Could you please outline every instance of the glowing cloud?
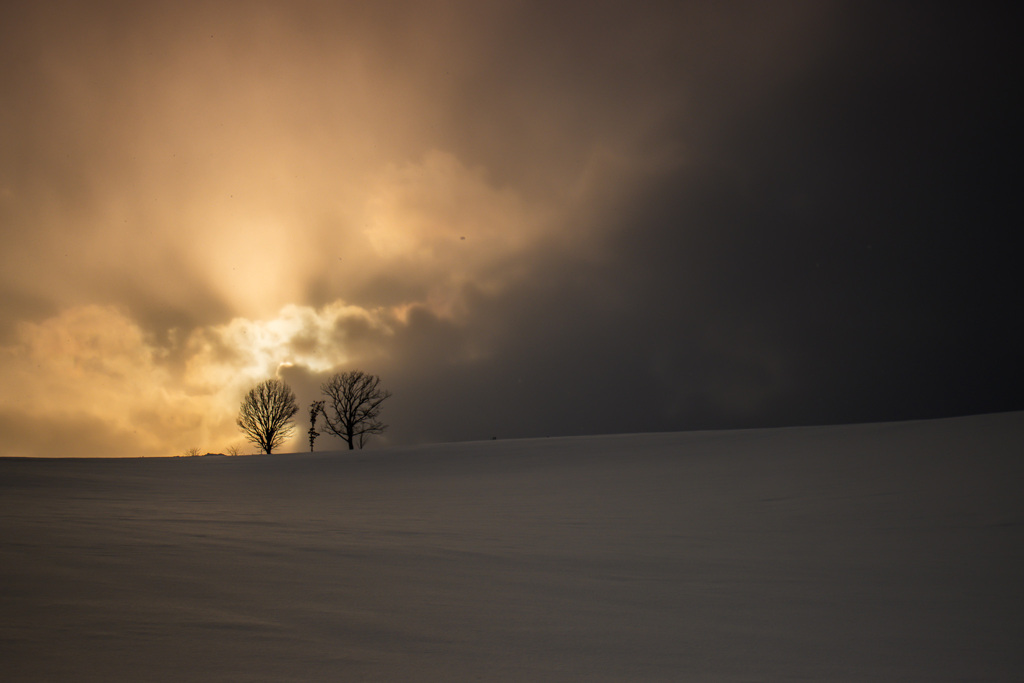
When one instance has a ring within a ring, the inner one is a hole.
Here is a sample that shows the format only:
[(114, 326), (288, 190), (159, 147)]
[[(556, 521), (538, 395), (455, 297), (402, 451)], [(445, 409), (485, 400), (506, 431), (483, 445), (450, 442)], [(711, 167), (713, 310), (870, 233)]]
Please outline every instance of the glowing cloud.
[[(14, 343), (0, 348), (0, 367), (7, 381), (0, 397), (0, 414), (8, 430), (25, 430), (44, 420), (55, 425), (85, 421), (97, 429), (99, 424), (123, 436), (120, 444), (110, 444), (106, 455), (171, 455), (190, 445), (203, 444), (210, 448), (223, 447), (239, 438), (233, 424), (239, 398), (255, 381), (276, 375), (281, 367), (301, 366), (316, 374), (365, 358), (379, 350), (370, 340), (387, 338), (398, 316), (335, 302), (320, 309), (288, 305), (275, 317), (258, 321), (238, 317), (225, 324), (195, 329), (181, 341), (159, 344), (124, 313), (112, 307), (87, 306), (70, 309), (39, 323), (20, 323)], [(60, 453), (21, 452), (8, 454), (57, 455), (97, 455), (82, 450), (85, 434), (79, 439), (69, 439)]]
[[(753, 3), (739, 8), (711, 3), (596, 3), (584, 12), (572, 4), (504, 2), (288, 3), (93, 2), (12, 4), (0, 26), (0, 353), (0, 455), (169, 455), (191, 446), (215, 450), (239, 439), (233, 423), (241, 393), (258, 380), (279, 374), (311, 395), (324, 374), (349, 366), (380, 373), (394, 390), (395, 440), (605, 430), (620, 418), (616, 395), (642, 396), (626, 429), (660, 429), (791, 414), (823, 419), (830, 391), (837, 414), (845, 404), (843, 385), (873, 412), (879, 386), (916, 386), (926, 400), (938, 374), (925, 362), (902, 362), (942, 338), (950, 354), (978, 319), (1006, 320), (987, 274), (1000, 272), (953, 225), (1002, 225), (1013, 208), (977, 199), (1013, 195), (1002, 155), (973, 194), (955, 186), (967, 167), (922, 133), (946, 131), (950, 150), (979, 148), (956, 131), (1003, 135), (980, 118), (965, 126), (963, 101), (980, 117), (1009, 108), (1004, 83), (986, 100), (973, 73), (1002, 74), (987, 41), (951, 43), (942, 36), (955, 22), (938, 10), (886, 12), (840, 3)], [(918, 276), (902, 270), (903, 229), (930, 236), (940, 223), (951, 233), (927, 248), (963, 247), (985, 270), (948, 271), (961, 257), (927, 259)], [(986, 290), (952, 308), (962, 319), (947, 325), (933, 300), (961, 287)], [(993, 359), (989, 375), (1016, 397), (1017, 380)], [(1001, 331), (1002, 352), (972, 357), (1011, 358), (1018, 337)], [(973, 369), (948, 395), (972, 396)], [(944, 283), (931, 294), (906, 289), (909, 281)], [(955, 99), (933, 86), (960, 81)], [(933, 81), (918, 70), (937, 58)], [(879, 92), (892, 94), (892, 105), (875, 106)], [(904, 330), (896, 347), (885, 327)]]

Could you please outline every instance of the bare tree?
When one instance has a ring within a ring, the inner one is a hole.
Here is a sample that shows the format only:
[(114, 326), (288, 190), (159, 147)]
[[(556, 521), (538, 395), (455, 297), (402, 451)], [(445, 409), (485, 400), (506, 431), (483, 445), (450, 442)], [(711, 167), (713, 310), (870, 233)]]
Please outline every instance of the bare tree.
[(318, 415), (323, 411), (325, 401), (320, 400), (318, 401), (313, 401), (310, 406), (310, 426), (308, 433), (310, 448), (310, 452), (314, 452), (314, 446), (316, 438), (321, 434), (316, 431), (316, 423)]
[(370, 435), (383, 433), (388, 426), (380, 422), (381, 403), (391, 396), (391, 392), (380, 388), (380, 377), (355, 370), (334, 375), (321, 386), (322, 393), (329, 399), (330, 405), (322, 410), (326, 430), (344, 440), (352, 451), (357, 445), (362, 449)]
[(253, 443), (266, 453), (271, 454), (273, 449), (281, 445), (292, 433), (294, 426), (292, 418), (298, 411), (295, 395), (285, 382), (277, 379), (271, 379), (260, 383), (249, 392), (241, 404), (237, 424), (249, 441)]

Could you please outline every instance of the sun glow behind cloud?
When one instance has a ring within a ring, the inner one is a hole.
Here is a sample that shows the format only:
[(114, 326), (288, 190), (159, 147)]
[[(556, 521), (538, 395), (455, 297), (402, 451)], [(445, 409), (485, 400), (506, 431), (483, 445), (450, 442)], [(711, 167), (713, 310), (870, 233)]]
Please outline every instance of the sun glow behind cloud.
[[(529, 277), (523, 261), (539, 251), (561, 252), (577, 238), (563, 223), (567, 205), (528, 199), (510, 187), (496, 187), (482, 168), (469, 168), (451, 153), (433, 150), (417, 161), (389, 164), (362, 182), (363, 201), (344, 206), (318, 200), (324, 218), (318, 225), (303, 207), (293, 206), (289, 216), (287, 197), (276, 193), (236, 208), (231, 200), (191, 203), (174, 216), (150, 209), (134, 215), (120, 203), (109, 204), (94, 222), (97, 231), (121, 230), (117, 217), (129, 214), (135, 225), (183, 222), (211, 226), (207, 231), (157, 232), (133, 260), (119, 246), (86, 259), (92, 269), (107, 263), (110, 272), (97, 272), (91, 286), (128, 277), (138, 281), (157, 323), (145, 323), (130, 305), (71, 304), (47, 319), (22, 322), (0, 358), (9, 378), (0, 401), (7, 423), (19, 419), (44, 420), (55, 411), (86, 418), (120, 434), (120, 454), (168, 455), (200, 442), (215, 451), (238, 439), (234, 418), (241, 395), (254, 383), (288, 368), (321, 376), (337, 369), (388, 360), (394, 332), (422, 322), (424, 315), (458, 324), (466, 312), (466, 296), (495, 295)], [(162, 295), (179, 302), (183, 279), (234, 314), (227, 322), (179, 325), (151, 305)], [(487, 355), (479, 340), (445, 352), (467, 360)], [(596, 193), (594, 166), (584, 168), (577, 192)], [(360, 291), (367, 305), (346, 302), (340, 294)], [(323, 303), (303, 303), (314, 285), (320, 290)], [(589, 209), (609, 205), (607, 198), (589, 195)], [(607, 168), (607, 179), (623, 180), (621, 169)], [(68, 454), (88, 454), (71, 443)], [(180, 264), (181, 272), (168, 271), (168, 264)]]
[[(543, 317), (570, 318), (553, 300), (564, 291), (591, 316), (649, 304), (653, 317), (676, 315), (655, 303), (622, 300), (597, 267), (612, 260), (653, 182), (689, 163), (682, 128), (692, 124), (689, 80), (724, 74), (737, 101), (767, 89), (793, 67), (774, 69), (776, 52), (802, 63), (828, 35), (814, 10), (778, 14), (761, 9), (739, 19), (701, 6), (672, 10), (670, 18), (612, 3), (587, 13), (513, 3), (249, 3), (211, 2), (195, 8), (160, 1), (129, 6), (101, 1), (61, 12), (26, 4), (10, 28), (0, 27), (0, 53), (8, 57), (0, 130), (13, 131), (0, 156), (0, 220), (5, 231), (0, 270), (0, 428), (26, 433), (19, 454), (53, 454), (169, 454), (190, 446), (217, 450), (238, 437), (233, 422), (240, 395), (255, 381), (278, 374), (303, 380), (307, 392), (325, 373), (357, 366), (426, 387), (451, 368), (481, 378), (476, 364), (507, 351), (547, 350)], [(96, 439), (41, 439), (45, 424), (72, 420)], [(707, 45), (719, 61), (707, 74), (680, 67), (705, 62)], [(654, 214), (652, 222), (683, 232), (691, 227)], [(503, 381), (521, 372), (490, 368)], [(599, 323), (585, 334), (608, 336)], [(760, 14), (775, 17), (765, 30)]]

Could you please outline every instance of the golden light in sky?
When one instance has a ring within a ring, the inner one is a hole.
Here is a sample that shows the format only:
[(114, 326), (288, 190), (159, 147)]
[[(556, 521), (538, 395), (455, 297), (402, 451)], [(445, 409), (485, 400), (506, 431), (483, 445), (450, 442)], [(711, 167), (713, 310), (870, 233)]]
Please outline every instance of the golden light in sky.
[[(371, 371), (397, 370), (432, 348), (436, 361), (465, 363), (488, 356), (489, 334), (484, 327), (466, 337), (467, 302), (499, 296), (534, 279), (535, 263), (566, 257), (599, 263), (609, 214), (652, 174), (679, 163), (681, 150), (643, 140), (679, 109), (680, 100), (653, 89), (617, 103), (587, 83), (593, 74), (630, 89), (645, 67), (628, 67), (639, 45), (674, 44), (675, 37), (654, 18), (635, 12), (589, 28), (569, 53), (551, 36), (554, 61), (540, 59), (527, 42), (497, 40), (510, 28), (533, 35), (513, 5), (454, 6), (417, 3), (373, 10), (327, 3), (212, 3), (201, 5), (145, 4), (23, 8), (4, 34), (10, 64), (3, 129), (19, 133), (7, 141), (0, 191), (5, 230), (17, 246), (4, 252), (2, 284), (8, 293), (0, 397), (4, 425), (23, 435), (4, 444), (8, 454), (172, 454), (190, 446), (219, 451), (238, 436), (232, 423), (238, 400), (251, 383), (285, 371), (312, 391), (323, 373), (367, 363)], [(79, 425), (40, 444), (40, 435), (57, 411)]]
[[(543, 3), (99, 2), (23, 3), (0, 16), (0, 428), (0, 455), (172, 455), (192, 446), (218, 452), (239, 438), (233, 422), (240, 396), (256, 380), (279, 375), (294, 384), (301, 403), (316, 398), (319, 382), (333, 371), (358, 368), (381, 375), (392, 390), (397, 441), (484, 434), (512, 422), (530, 434), (546, 429), (550, 409), (531, 403), (531, 391), (566, 406), (563, 386), (600, 403), (599, 377), (621, 360), (656, 406), (635, 408), (650, 428), (682, 425), (689, 414), (754, 418), (790, 393), (796, 372), (816, 383), (820, 368), (804, 367), (814, 315), (785, 333), (775, 326), (793, 310), (812, 311), (813, 303), (764, 315), (787, 296), (820, 290), (819, 252), (794, 260), (845, 218), (827, 213), (853, 201), (833, 194), (858, 182), (841, 175), (877, 165), (842, 162), (845, 148), (874, 149), (848, 135), (865, 118), (843, 98), (917, 60), (886, 43), (861, 52), (848, 27), (872, 28), (846, 3), (752, 4), (739, 10), (710, 3), (601, 3), (592, 7)], [(585, 430), (605, 430), (605, 405), (565, 413)], [(437, 385), (462, 408), (431, 416)], [(784, 274), (770, 279), (756, 270), (773, 262)], [(526, 412), (503, 418), (512, 399)], [(776, 260), (754, 258), (765, 244)]]

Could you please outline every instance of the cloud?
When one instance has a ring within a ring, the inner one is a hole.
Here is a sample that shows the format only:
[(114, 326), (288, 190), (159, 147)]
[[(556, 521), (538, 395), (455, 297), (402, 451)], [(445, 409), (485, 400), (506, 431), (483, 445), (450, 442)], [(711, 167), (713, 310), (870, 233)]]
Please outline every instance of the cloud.
[[(201, 327), (160, 342), (119, 309), (92, 305), (68, 309), (38, 323), (20, 323), (13, 343), (0, 347), (0, 369), (5, 379), (0, 405), (10, 437), (1, 446), (7, 454), (58, 455), (95, 455), (105, 434), (110, 455), (172, 455), (194, 445), (217, 450), (239, 439), (233, 422), (241, 396), (254, 384), (293, 365), (317, 374), (348, 364), (371, 359), (380, 351), (377, 342), (390, 336), (401, 318), (393, 312), (369, 311), (337, 301), (320, 309), (289, 305), (272, 318), (258, 321), (238, 317), (225, 324)], [(54, 452), (54, 439), (36, 439), (45, 420), (57, 425), (55, 433), (71, 434), (82, 424), (83, 440), (71, 439)]]
[[(592, 188), (594, 173), (610, 155), (639, 161), (667, 154), (663, 145), (632, 148), (652, 125), (648, 109), (674, 109), (650, 87), (639, 98), (608, 100), (600, 87), (583, 88), (572, 80), (605, 53), (613, 26), (588, 21), (580, 48), (560, 50), (549, 62), (516, 60), (533, 14), (509, 5), (477, 8), (411, 3), (393, 12), (342, 10), (332, 4), (252, 5), (237, 13), (221, 2), (188, 11), (162, 2), (129, 11), (101, 4), (88, 10), (73, 4), (58, 17), (26, 11), (17, 28), (4, 33), (23, 54), (13, 61), (3, 127), (19, 131), (0, 163), (3, 220), (8, 227), (0, 286), (14, 295), (39, 297), (59, 307), (98, 302), (119, 304), (162, 325), (154, 310), (168, 309), (173, 322), (203, 324), (235, 314), (265, 317), (317, 290), (321, 303), (362, 296), (414, 255), (414, 273), (426, 279), (440, 272), (453, 278), (498, 277), (532, 239), (585, 240), (583, 221), (564, 215), (567, 202), (583, 207), (580, 183)], [(605, 118), (609, 106), (621, 113), (593, 131), (580, 123)], [(629, 15), (634, 33), (654, 23)], [(612, 74), (616, 89), (633, 82), (623, 74)]]
[[(76, 3), (20, 6), (0, 26), (0, 131), (0, 402), (9, 425), (24, 417), (27, 445), (44, 415), (82, 421), (98, 439), (130, 434), (131, 450), (153, 453), (236, 440), (232, 417), (246, 384), (276, 374), (293, 380), (304, 402), (333, 369), (362, 366), (393, 388), (391, 441), (762, 424), (914, 415), (953, 406), (1005, 405), (1020, 376), (1006, 371), (1020, 343), (1002, 311), (1019, 308), (1007, 280), (1011, 255), (992, 232), (1015, 214), (1011, 172), (1003, 138), (1012, 130), (1003, 45), (988, 15), (834, 2), (750, 4), (739, 9), (707, 3), (597, 3), (586, 11), (539, 2), (403, 2), (371, 5), (309, 1), (293, 3)], [(1004, 398), (974, 401), (979, 385)]]
[(150, 455), (172, 455), (181, 453), (168, 452), (165, 444), (155, 451), (136, 432), (116, 429), (108, 419), (72, 414), (49, 415), (41, 416), (0, 407), (0, 431), (4, 436), (1, 453), (5, 457), (136, 457)]
[(336, 367), (365, 359), (375, 353), (375, 343), (392, 335), (392, 326), (400, 321), (396, 313), (382, 310), (370, 311), (338, 301), (319, 309), (303, 306), (287, 305), (273, 318), (265, 320), (236, 318), (226, 324), (197, 329), (190, 334), (186, 343), (188, 357), (184, 377), (187, 386), (209, 390), (232, 383), (257, 381), (275, 374), (281, 365), (301, 365), (315, 372), (324, 372)]
[[(193, 401), (173, 388), (168, 370), (162, 362), (162, 350), (154, 346), (138, 326), (115, 309), (92, 305), (68, 310), (39, 323), (22, 323), (18, 326), (15, 343), (0, 348), (0, 365), (5, 381), (0, 404), (14, 433), (30, 431), (44, 419), (62, 426), (69, 424), (104, 425), (104, 431), (92, 426), (86, 431), (131, 434), (129, 442), (111, 442), (112, 453), (123, 453), (134, 445), (137, 455), (167, 454), (177, 432), (203, 433), (208, 427), (209, 405), (201, 398)], [(35, 455), (76, 455), (83, 446), (73, 440), (56, 453), (36, 452)], [(13, 415), (21, 415), (24, 424), (17, 428)]]

